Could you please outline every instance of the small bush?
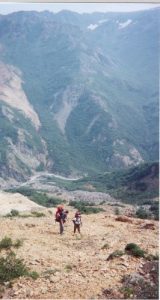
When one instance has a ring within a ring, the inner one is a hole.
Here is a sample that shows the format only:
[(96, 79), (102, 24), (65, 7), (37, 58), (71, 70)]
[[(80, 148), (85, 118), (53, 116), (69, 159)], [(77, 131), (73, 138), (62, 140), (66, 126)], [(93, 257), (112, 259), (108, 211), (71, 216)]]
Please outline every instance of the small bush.
[(13, 245), (11, 238), (7, 237), (6, 235), (0, 242), (0, 249), (10, 249)]
[(23, 244), (23, 241), (19, 239), (17, 239), (13, 246), (16, 248), (20, 248)]
[(131, 244), (127, 244), (125, 248), (125, 251), (129, 252), (129, 254), (130, 254), (137, 257), (144, 257), (145, 255), (145, 251), (143, 250), (137, 245), (133, 243), (129, 243)]
[(9, 212), (11, 213), (6, 214), (5, 217), (10, 217), (10, 218), (14, 217), (18, 217), (19, 215), (19, 211), (18, 211), (14, 209), (13, 209)]
[(120, 215), (120, 211), (118, 207), (116, 207), (114, 211), (115, 213), (115, 215)]
[(109, 243), (108, 245), (107, 243), (103, 245), (101, 249), (108, 249), (109, 247)]
[(120, 290), (123, 292), (125, 300), (126, 299), (127, 299), (131, 297), (131, 294), (132, 296), (134, 292), (133, 288), (129, 287), (125, 287)]
[(14, 209), (12, 209), (10, 213), (11, 217), (15, 217), (19, 216), (19, 211)]
[(39, 274), (35, 271), (31, 271), (33, 272), (27, 272), (27, 276), (28, 276), (35, 280), (40, 277), (39, 276)]
[(24, 264), (22, 259), (17, 259), (15, 254), (14, 252), (10, 252), (4, 259), (4, 257), (0, 258), (0, 283), (5, 283), (3, 282), (9, 281), (13, 279), (18, 277), (27, 275), (28, 270)]
[(139, 208), (136, 212), (136, 216), (137, 218), (146, 219), (150, 219), (151, 215), (151, 214), (142, 208)]
[(69, 265), (69, 264), (65, 266), (65, 270), (68, 272), (70, 272), (72, 269), (72, 265)]
[(150, 254), (146, 256), (146, 259), (150, 261), (152, 261), (157, 260), (155, 261), (159, 260), (159, 254), (154, 255)]

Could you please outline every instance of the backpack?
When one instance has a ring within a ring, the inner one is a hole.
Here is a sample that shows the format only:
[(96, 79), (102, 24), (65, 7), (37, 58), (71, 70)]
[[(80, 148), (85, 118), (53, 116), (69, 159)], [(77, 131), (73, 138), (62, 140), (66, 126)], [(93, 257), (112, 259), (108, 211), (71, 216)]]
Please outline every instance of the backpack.
[(60, 222), (60, 220), (62, 220), (64, 224), (66, 222), (67, 216), (68, 211), (61, 210), (57, 210), (56, 212), (55, 219), (56, 222)]
[(58, 211), (56, 211), (55, 217), (55, 221), (58, 222), (60, 222), (61, 216), (60, 217), (60, 212)]
[(62, 214), (63, 210), (59, 209), (57, 209), (55, 216), (55, 220), (56, 222), (60, 222), (60, 221), (62, 218)]

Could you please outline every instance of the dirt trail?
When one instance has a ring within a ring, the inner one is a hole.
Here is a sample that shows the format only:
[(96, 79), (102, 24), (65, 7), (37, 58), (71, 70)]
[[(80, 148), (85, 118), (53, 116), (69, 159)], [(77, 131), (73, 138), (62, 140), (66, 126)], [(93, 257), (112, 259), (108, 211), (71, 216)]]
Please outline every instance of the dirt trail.
[[(137, 271), (144, 263), (144, 259), (125, 255), (106, 262), (107, 257), (115, 250), (124, 250), (127, 243), (135, 243), (150, 254), (154, 254), (158, 253), (158, 222), (154, 221), (155, 226), (155, 230), (145, 229), (141, 228), (143, 223), (149, 223), (149, 220), (141, 220), (133, 219), (133, 224), (115, 221), (115, 216), (106, 212), (93, 215), (82, 215), (83, 224), (81, 229), (83, 236), (73, 235), (73, 228), (72, 219), (75, 211), (69, 207), (69, 217), (65, 229), (64, 235), (60, 236), (58, 233), (58, 225), (54, 220), (55, 209), (50, 209), (53, 214), (46, 209), (46, 216), (41, 218), (35, 218), (31, 217), (26, 219), (19, 218), (13, 219), (1, 219), (1, 223), (0, 238), (2, 239), (5, 235), (10, 236), (13, 240), (20, 239), (24, 240), (23, 246), (17, 250), (17, 256), (23, 258), (30, 269), (38, 272), (41, 276), (35, 281), (28, 278), (23, 278), (17, 279), (10, 290), (9, 289), (4, 298), (21, 299), (87, 299), (96, 298), (101, 294), (103, 289), (111, 288), (118, 289), (121, 285), (121, 280), (124, 275)], [(105, 243), (109, 245), (107, 249), (102, 249)]]

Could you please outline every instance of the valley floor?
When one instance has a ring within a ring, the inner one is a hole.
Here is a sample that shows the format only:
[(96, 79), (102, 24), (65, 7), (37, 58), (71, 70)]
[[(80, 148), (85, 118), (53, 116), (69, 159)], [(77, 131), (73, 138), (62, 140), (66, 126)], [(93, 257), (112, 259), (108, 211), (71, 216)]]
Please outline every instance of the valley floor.
[[(74, 215), (74, 209), (69, 207), (69, 215), (64, 234), (60, 237), (58, 225), (54, 220), (55, 209), (44, 210), (46, 217), (36, 218), (1, 218), (0, 240), (5, 236), (10, 236), (14, 242), (17, 239), (23, 239), (23, 246), (16, 250), (17, 257), (23, 258), (26, 264), (30, 269), (39, 273), (40, 277), (36, 280), (29, 278), (22, 277), (15, 280), (11, 288), (7, 289), (3, 295), (3, 299), (82, 299), (90, 299), (103, 298), (102, 290), (113, 289), (120, 299), (122, 296), (119, 291), (122, 285), (122, 278), (126, 275), (137, 272), (142, 272), (142, 268), (145, 263), (144, 258), (137, 258), (126, 254), (120, 257), (117, 257), (112, 260), (106, 261), (107, 257), (113, 252), (117, 250), (124, 251), (125, 246), (129, 243), (136, 243), (149, 254), (157, 255), (158, 251), (158, 222), (154, 221), (135, 219), (132, 218), (132, 223), (115, 221), (116, 216), (112, 214), (105, 212), (92, 215), (82, 215), (82, 220), (83, 224), (81, 230), (83, 236), (73, 235), (73, 228), (72, 219)], [(143, 225), (147, 223), (154, 223), (154, 229), (144, 229)], [(107, 249), (102, 249), (105, 244), (108, 244)]]

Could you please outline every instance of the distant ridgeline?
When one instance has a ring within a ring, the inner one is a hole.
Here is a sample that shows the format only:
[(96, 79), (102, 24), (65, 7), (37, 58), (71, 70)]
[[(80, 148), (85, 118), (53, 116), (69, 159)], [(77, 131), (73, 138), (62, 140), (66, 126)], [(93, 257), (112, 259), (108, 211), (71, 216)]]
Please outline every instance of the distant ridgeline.
[[(80, 14), (67, 11), (63, 11), (56, 14), (47, 12), (19, 12), (7, 15), (0, 15), (0, 179), (0, 187), (4, 186), (7, 181), (12, 183), (26, 181), (33, 173), (43, 171), (65, 175), (94, 175), (116, 170), (122, 170), (139, 165), (144, 162), (158, 161), (158, 101), (159, 87), (158, 83), (159, 73), (158, 67), (159, 53), (159, 35), (158, 30), (159, 8), (145, 11), (125, 13), (108, 13)], [(97, 181), (96, 189), (111, 190), (116, 190), (117, 196), (122, 196), (124, 189), (129, 195), (131, 190), (140, 191), (148, 193), (148, 181), (142, 182), (135, 178), (133, 182), (127, 180), (131, 180), (131, 173), (120, 172), (116, 180), (113, 173), (95, 177)], [(111, 181), (110, 187), (105, 184), (105, 179)], [(123, 186), (120, 192), (119, 185)]]

